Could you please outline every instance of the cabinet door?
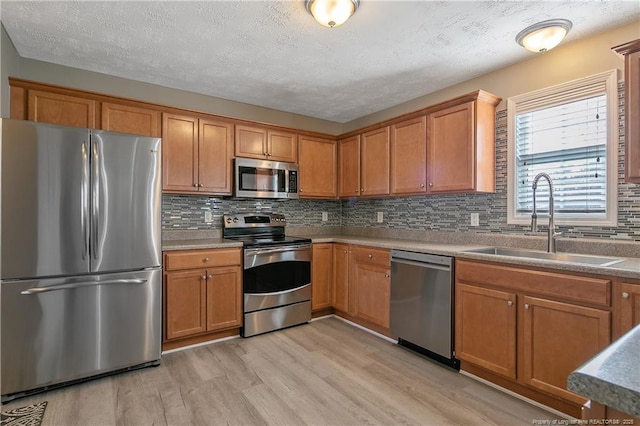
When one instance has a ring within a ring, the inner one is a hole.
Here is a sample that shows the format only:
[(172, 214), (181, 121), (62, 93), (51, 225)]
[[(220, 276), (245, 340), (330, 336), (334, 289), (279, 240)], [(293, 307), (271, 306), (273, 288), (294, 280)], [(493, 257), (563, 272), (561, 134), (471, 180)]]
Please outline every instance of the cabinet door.
[(389, 194), (390, 139), (389, 134), (389, 127), (387, 127), (362, 134), (361, 143), (361, 176), (360, 195), (363, 196)]
[(522, 301), (523, 305), (523, 335), (521, 343), (523, 355), (522, 381), (531, 386), (579, 404), (584, 404), (586, 399), (571, 392), (566, 389), (568, 375), (603, 349), (610, 343), (610, 312), (559, 302), (525, 296)]
[(337, 144), (335, 140), (312, 138), (299, 135), (298, 142), (299, 186), (299, 194), (301, 198), (337, 198)]
[(214, 268), (207, 270), (206, 291), (206, 331), (213, 331), (242, 326), (242, 271), (240, 267), (233, 267), (228, 267)]
[(619, 290), (615, 291), (614, 296), (617, 300), (613, 305), (618, 307), (614, 314), (616, 317), (616, 321), (619, 332), (618, 334), (621, 335), (632, 329), (635, 325), (640, 324), (640, 284), (623, 283), (620, 283)]
[[(626, 161), (626, 181), (634, 183), (640, 183), (640, 50), (626, 55), (625, 60), (625, 83), (626, 87), (625, 106), (626, 115), (625, 119)], [(636, 49), (640, 49), (640, 40), (636, 44)]]
[(355, 263), (353, 278), (354, 284), (355, 294), (351, 295), (354, 299), (355, 316), (381, 326), (388, 329), (389, 325), (390, 285), (390, 270), (379, 266), (375, 266), (365, 263)]
[(28, 120), (46, 123), (87, 128), (96, 128), (96, 101), (90, 99), (40, 91), (36, 90), (28, 90)]
[(104, 102), (101, 105), (101, 128), (104, 130), (154, 137), (161, 137), (161, 128), (160, 111), (137, 107)]
[(206, 320), (206, 270), (201, 270), (180, 272), (173, 272), (165, 274), (165, 318), (166, 330), (165, 335), (167, 340), (188, 336), (206, 331), (207, 327)]
[(183, 193), (195, 193), (198, 189), (198, 120), (192, 117), (169, 114), (163, 114), (162, 149), (162, 155), (163, 191), (175, 191)]
[(490, 371), (512, 379), (516, 379), (516, 294), (505, 292), (464, 284), (457, 282), (456, 287), (456, 308), (455, 319), (456, 357), (474, 364)]
[(230, 195), (232, 191), (233, 149), (233, 125), (228, 123), (199, 119), (198, 165), (198, 190), (202, 193), (210, 193), (226, 195)]
[(475, 121), (474, 101), (462, 104), (428, 114), (427, 174), (428, 191), (432, 193), (445, 192), (470, 191), (475, 189), (475, 137), (474, 133)]
[(262, 159), (267, 159), (267, 130), (261, 128), (242, 125), (235, 125), (235, 155), (238, 157), (242, 157)]
[(331, 293), (332, 301), (332, 306), (336, 309), (344, 312), (348, 312), (349, 304), (349, 288), (348, 284), (349, 272), (349, 249), (348, 245), (342, 244), (333, 244), (333, 260), (334, 264), (333, 275), (333, 288)]
[(426, 128), (426, 115), (391, 126), (390, 164), (390, 174), (391, 194), (418, 194), (426, 192), (426, 163), (427, 159)]
[(293, 133), (268, 130), (268, 138), (267, 151), (269, 160), (297, 163), (298, 155), (297, 135)]
[(360, 195), (360, 136), (357, 135), (352, 137), (339, 141), (338, 149), (339, 153), (339, 197), (352, 197)]
[(331, 297), (331, 285), (333, 278), (333, 244), (313, 244), (312, 251), (312, 291), (311, 304), (314, 311), (331, 307), (332, 302)]

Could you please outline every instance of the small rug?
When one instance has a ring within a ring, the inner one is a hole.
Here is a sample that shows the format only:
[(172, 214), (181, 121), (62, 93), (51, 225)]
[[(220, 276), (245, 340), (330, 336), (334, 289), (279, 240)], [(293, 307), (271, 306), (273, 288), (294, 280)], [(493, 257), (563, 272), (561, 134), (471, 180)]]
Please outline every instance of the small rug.
[(35, 404), (10, 410), (0, 413), (0, 426), (40, 426), (42, 422), (45, 411), (47, 405), (47, 401)]

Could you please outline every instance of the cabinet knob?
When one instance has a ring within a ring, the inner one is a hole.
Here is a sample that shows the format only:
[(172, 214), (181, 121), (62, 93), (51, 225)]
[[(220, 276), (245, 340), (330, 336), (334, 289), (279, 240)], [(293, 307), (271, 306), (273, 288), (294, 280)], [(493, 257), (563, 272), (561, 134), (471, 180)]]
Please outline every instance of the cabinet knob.
[(196, 183), (193, 184), (194, 187), (198, 187), (198, 184)]
[(302, 187), (301, 189), (300, 187), (299, 192), (302, 193), (303, 191)]
[(202, 280), (206, 280), (207, 279), (206, 275), (202, 275), (201, 278)]
[(370, 259), (374, 256), (371, 254), (369, 254), (368, 257)]
[(212, 275), (210, 273), (207, 277), (207, 279), (212, 279)]
[(628, 292), (623, 292), (622, 294), (622, 298), (624, 299), (628, 299), (630, 296)]
[(204, 187), (204, 184), (198, 184), (198, 187)]
[(347, 252), (348, 254), (347, 250), (342, 251), (346, 254)]
[(422, 182), (420, 185), (421, 188), (424, 188), (425, 186), (424, 182), (423, 184)]
[(385, 274), (385, 278), (389, 278), (391, 276), (389, 274)]
[(529, 304), (524, 304), (524, 309), (529, 309)]
[(433, 183), (431, 182), (429, 182), (429, 187), (433, 187)]
[(361, 192), (365, 192), (365, 191), (362, 187), (360, 190)]
[(513, 305), (513, 301), (512, 300), (508, 300), (507, 304), (508, 306), (512, 306)]
[(203, 263), (204, 261), (205, 263), (210, 261), (210, 259), (211, 258), (207, 257), (203, 259)]

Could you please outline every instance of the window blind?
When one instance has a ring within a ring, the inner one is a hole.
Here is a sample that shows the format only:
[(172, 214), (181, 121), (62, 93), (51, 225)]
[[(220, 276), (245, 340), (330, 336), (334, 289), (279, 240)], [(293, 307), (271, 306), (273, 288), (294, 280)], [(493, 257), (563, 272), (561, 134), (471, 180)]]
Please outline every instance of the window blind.
[[(515, 119), (516, 174), (517, 181), (516, 192), (516, 214), (528, 214), (532, 212), (533, 194), (532, 183), (537, 173), (544, 172), (551, 176), (554, 186), (554, 207), (557, 214), (573, 214), (595, 216), (606, 214), (607, 200), (607, 163), (606, 159), (607, 129), (607, 100), (604, 85), (593, 85), (555, 98), (557, 105), (547, 106), (554, 100), (547, 97), (530, 102), (519, 104)], [(538, 183), (536, 194), (538, 212), (548, 213), (548, 186), (546, 180), (542, 179)]]

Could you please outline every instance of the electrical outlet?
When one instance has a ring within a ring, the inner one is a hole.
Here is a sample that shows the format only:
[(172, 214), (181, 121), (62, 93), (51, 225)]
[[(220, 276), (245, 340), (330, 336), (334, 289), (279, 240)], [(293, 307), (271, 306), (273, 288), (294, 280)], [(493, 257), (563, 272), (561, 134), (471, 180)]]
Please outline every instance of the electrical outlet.
[(322, 222), (327, 222), (328, 220), (328, 212), (322, 212)]
[(204, 221), (206, 223), (212, 223), (213, 221), (213, 215), (211, 211), (209, 210), (205, 210)]
[(378, 223), (382, 223), (384, 218), (383, 217), (383, 212), (377, 212), (377, 214), (376, 219)]
[(479, 213), (471, 213), (470, 218), (470, 222), (471, 226), (479, 226)]

